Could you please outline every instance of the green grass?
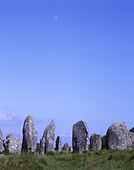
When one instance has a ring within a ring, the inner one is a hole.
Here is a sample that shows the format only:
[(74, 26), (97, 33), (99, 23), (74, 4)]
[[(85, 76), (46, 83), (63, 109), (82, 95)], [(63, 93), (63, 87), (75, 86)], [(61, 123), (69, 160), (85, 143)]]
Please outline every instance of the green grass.
[(62, 170), (60, 169), (69, 170), (75, 170), (79, 169), (84, 170), (82, 169), (101, 170), (129, 170), (134, 169), (134, 150), (126, 150), (122, 151), (116, 150), (100, 150), (102, 151), (84, 153), (82, 154), (75, 154), (64, 152), (53, 152), (48, 154), (42, 155), (38, 154), (40, 153), (30, 154), (24, 153), (20, 155), (14, 154), (10, 154), (6, 153), (1, 156), (0, 157), (0, 169), (11, 170), (31, 170), (29, 169), (40, 170), (46, 169), (55, 170)]

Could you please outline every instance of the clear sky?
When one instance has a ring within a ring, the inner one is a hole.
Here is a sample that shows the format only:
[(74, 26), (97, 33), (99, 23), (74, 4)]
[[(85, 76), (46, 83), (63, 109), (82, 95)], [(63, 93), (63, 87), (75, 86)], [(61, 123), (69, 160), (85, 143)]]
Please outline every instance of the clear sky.
[(90, 134), (95, 133), (105, 134), (110, 124), (117, 121), (126, 122), (128, 130), (134, 126), (134, 0), (4, 0), (0, 0), (0, 127), (3, 132), (4, 138), (11, 132), (22, 139), (22, 128), (25, 117), (30, 114), (34, 115), (35, 127), (38, 131), (38, 141), (39, 141), (46, 126), (54, 119), (56, 124), (56, 136), (60, 135), (64, 144), (67, 140), (71, 146), (71, 137), (73, 124), (80, 120), (86, 121), (88, 125)]

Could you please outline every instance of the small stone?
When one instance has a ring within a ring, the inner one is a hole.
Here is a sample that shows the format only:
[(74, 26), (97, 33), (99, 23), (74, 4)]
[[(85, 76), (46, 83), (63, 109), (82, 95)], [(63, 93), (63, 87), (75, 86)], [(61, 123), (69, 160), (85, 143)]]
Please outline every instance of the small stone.
[(6, 140), (4, 142), (4, 146), (8, 151), (10, 153), (21, 153), (22, 144), (22, 140), (21, 140), (13, 135), (11, 132), (6, 138)]
[(2, 154), (4, 150), (3, 143), (3, 139), (2, 130), (0, 128), (0, 154)]
[(33, 116), (31, 115), (30, 115), (27, 117), (26, 118), (24, 122), (23, 131), (23, 139), (22, 150), (26, 151), (27, 152), (32, 152), (32, 153), (36, 151), (37, 143), (37, 134), (38, 134), (34, 126)]
[(102, 144), (101, 139), (101, 135), (99, 134), (95, 134), (95, 133), (91, 135), (90, 140), (90, 150), (92, 151), (96, 151), (101, 150)]
[(71, 147), (69, 147), (69, 152), (73, 152), (73, 148)]
[(134, 133), (132, 132), (128, 132), (127, 141), (127, 149), (133, 149), (134, 147)]
[(45, 137), (41, 137), (43, 138), (40, 140), (40, 154), (42, 154), (46, 153), (46, 148)]
[(84, 151), (88, 151), (88, 147), (89, 135), (89, 130), (87, 125), (86, 122), (82, 121), (81, 121), (77, 122), (77, 123), (73, 125), (73, 131), (72, 135), (73, 137), (72, 139), (73, 153), (82, 153)]
[(64, 151), (69, 151), (69, 147), (68, 143), (65, 143), (62, 149)]
[(134, 144), (134, 132), (128, 132), (131, 139), (133, 146)]
[(56, 150), (58, 151), (62, 151), (62, 148), (61, 139), (59, 135), (56, 140)]

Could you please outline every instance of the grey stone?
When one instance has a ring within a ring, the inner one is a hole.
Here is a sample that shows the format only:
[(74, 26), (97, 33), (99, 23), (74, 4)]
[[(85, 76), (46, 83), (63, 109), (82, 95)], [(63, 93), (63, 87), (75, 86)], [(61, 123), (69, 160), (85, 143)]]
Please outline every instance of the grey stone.
[(132, 132), (128, 132), (127, 141), (127, 149), (133, 149), (134, 147), (134, 133)]
[(90, 150), (92, 151), (96, 151), (101, 150), (102, 144), (101, 139), (101, 135), (99, 134), (95, 134), (95, 133), (91, 135), (90, 140)]
[(61, 139), (59, 135), (56, 140), (56, 150), (58, 151), (62, 151), (62, 148)]
[(4, 149), (3, 144), (3, 139), (2, 130), (0, 128), (0, 154), (3, 153)]
[(9, 152), (10, 153), (21, 153), (22, 145), (22, 140), (21, 140), (13, 135), (11, 132), (6, 138), (6, 140), (4, 140), (4, 146)]
[(73, 137), (72, 139), (73, 153), (82, 153), (84, 151), (88, 151), (88, 147), (89, 135), (89, 130), (87, 125), (86, 122), (82, 121), (81, 121), (77, 122), (77, 123), (73, 125), (73, 131), (72, 135)]
[(68, 143), (65, 143), (62, 149), (64, 151), (69, 151), (69, 147)]
[(125, 122), (122, 123), (118, 122), (114, 122), (116, 123), (112, 123), (110, 127), (108, 129), (106, 135), (106, 145), (107, 149), (111, 148), (112, 149), (117, 149), (121, 150), (128, 149), (132, 149), (133, 147), (133, 135), (129, 132), (127, 131)]
[(34, 126), (33, 116), (31, 115), (30, 115), (27, 117), (26, 118), (24, 122), (23, 131), (23, 139), (22, 150), (28, 152), (32, 152), (32, 153), (36, 151), (37, 143), (37, 134), (38, 134)]
[(55, 124), (53, 119), (52, 122), (45, 128), (42, 139), (40, 141), (40, 153), (42, 154), (54, 151), (54, 146), (55, 132)]
[(132, 145), (134, 145), (134, 132), (128, 132), (132, 142)]
[(44, 135), (40, 141), (40, 154), (42, 154), (46, 153), (46, 148), (45, 137)]
[(73, 148), (71, 147), (69, 147), (69, 152), (73, 152)]

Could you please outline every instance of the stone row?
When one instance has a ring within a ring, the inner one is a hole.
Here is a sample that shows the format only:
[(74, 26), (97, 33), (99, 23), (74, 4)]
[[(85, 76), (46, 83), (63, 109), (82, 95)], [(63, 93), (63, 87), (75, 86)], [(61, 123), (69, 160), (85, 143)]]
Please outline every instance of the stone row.
[[(74, 153), (81, 153), (89, 150), (88, 144), (89, 142), (89, 130), (87, 125), (85, 121), (80, 121), (73, 125), (72, 134), (72, 149), (66, 142), (64, 145), (62, 149), (62, 145), (60, 136), (57, 137), (56, 142), (56, 147), (54, 150), (55, 130), (55, 126), (54, 119), (45, 129), (43, 135), (43, 136), (40, 141), (40, 153), (43, 154), (55, 151), (70, 151)], [(3, 137), (1, 129), (0, 130), (0, 153), (3, 153), (5, 147), (9, 152), (10, 153), (15, 153), (28, 152), (33, 153), (36, 151), (37, 143), (37, 135), (38, 133), (34, 126), (33, 116), (29, 115), (25, 120), (24, 122), (23, 129), (23, 140), (19, 140), (21, 139), (15, 137), (12, 133), (9, 134), (3, 142)], [(111, 125), (108, 129), (106, 135), (106, 145), (107, 149), (117, 149), (121, 150), (126, 149), (130, 149), (134, 148), (134, 133), (132, 132), (128, 132), (126, 128), (126, 124), (124, 123), (116, 122), (111, 124)], [(96, 151), (101, 150), (102, 146), (101, 137), (101, 135), (95, 133), (91, 135), (90, 140), (90, 150), (92, 151)]]

